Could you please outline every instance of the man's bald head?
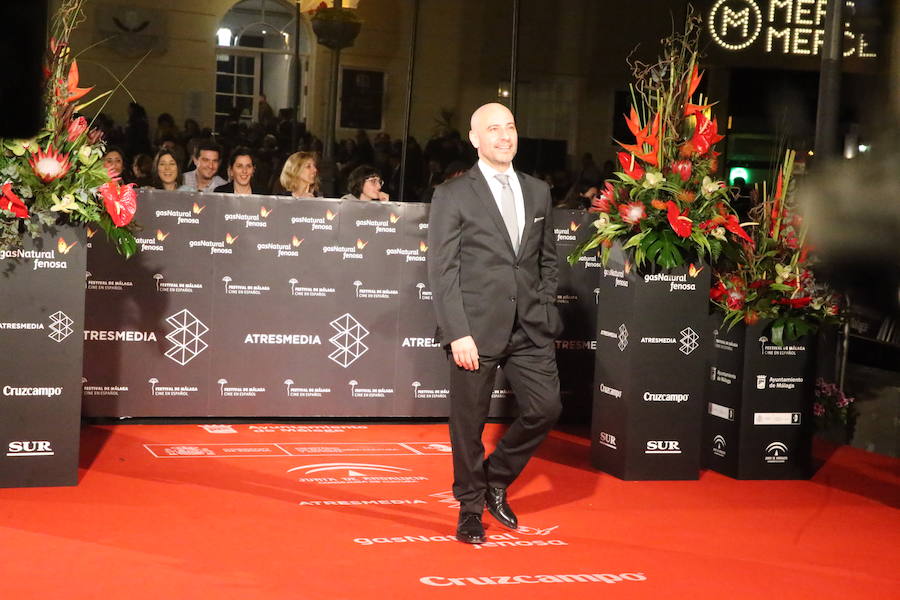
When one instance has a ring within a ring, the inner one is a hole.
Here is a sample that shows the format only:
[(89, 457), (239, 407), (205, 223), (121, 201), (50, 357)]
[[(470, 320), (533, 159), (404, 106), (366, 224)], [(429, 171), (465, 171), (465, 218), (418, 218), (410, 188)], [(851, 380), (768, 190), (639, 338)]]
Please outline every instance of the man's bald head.
[(473, 112), (470, 121), (471, 129), (469, 133), (470, 142), (477, 149), (479, 157), (492, 167), (500, 171), (504, 171), (509, 168), (511, 162), (517, 151), (517, 134), (514, 116), (506, 106), (498, 103), (488, 103), (480, 107)]

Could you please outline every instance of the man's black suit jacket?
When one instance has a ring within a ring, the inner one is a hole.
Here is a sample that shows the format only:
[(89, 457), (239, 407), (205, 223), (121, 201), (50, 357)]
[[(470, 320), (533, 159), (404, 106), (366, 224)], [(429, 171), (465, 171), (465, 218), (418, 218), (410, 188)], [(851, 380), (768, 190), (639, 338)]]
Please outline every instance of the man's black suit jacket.
[(558, 272), (549, 187), (543, 181), (517, 172), (524, 198), (525, 220), (519, 251), (515, 254), (500, 212), (484, 176), (476, 165), (465, 174), (436, 187), (431, 205), (428, 234), (428, 274), (438, 325), (437, 336), (439, 343), (446, 346), (456, 339), (472, 335), (480, 355), (498, 355), (508, 343), (517, 312), (520, 324), (534, 344), (542, 346), (552, 343), (563, 327), (555, 306)]

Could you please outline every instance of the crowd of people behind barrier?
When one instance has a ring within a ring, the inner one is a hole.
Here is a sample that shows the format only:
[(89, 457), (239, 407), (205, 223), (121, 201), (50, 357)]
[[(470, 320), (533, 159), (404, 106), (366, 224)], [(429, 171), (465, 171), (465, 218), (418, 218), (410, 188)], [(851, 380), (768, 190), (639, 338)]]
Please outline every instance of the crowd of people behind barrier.
[[(140, 104), (130, 103), (126, 123), (120, 126), (104, 113), (97, 115), (94, 125), (103, 131), (107, 146), (104, 161), (110, 173), (140, 187), (187, 191), (213, 191), (225, 193), (290, 195), (300, 197), (331, 195), (322, 190), (319, 173), (323, 141), (291, 118), (290, 111), (283, 111), (276, 117), (270, 109), (260, 111), (260, 121), (226, 120), (219, 133), (201, 126), (196, 120), (188, 118), (180, 129), (170, 113), (159, 114), (153, 134), (146, 110)], [(474, 149), (458, 131), (445, 127), (435, 132), (423, 148), (413, 136), (407, 138), (405, 175), (401, 198), (401, 160), (403, 142), (381, 131), (370, 138), (366, 130), (359, 130), (353, 138), (338, 140), (334, 152), (336, 197), (376, 200), (395, 200), (429, 202), (435, 186), (468, 170), (477, 160)], [(550, 184), (555, 206), (570, 208), (587, 208), (603, 181), (612, 175), (612, 161), (607, 161), (601, 171), (589, 154), (585, 154), (575, 174), (564, 170), (532, 174), (545, 179)]]

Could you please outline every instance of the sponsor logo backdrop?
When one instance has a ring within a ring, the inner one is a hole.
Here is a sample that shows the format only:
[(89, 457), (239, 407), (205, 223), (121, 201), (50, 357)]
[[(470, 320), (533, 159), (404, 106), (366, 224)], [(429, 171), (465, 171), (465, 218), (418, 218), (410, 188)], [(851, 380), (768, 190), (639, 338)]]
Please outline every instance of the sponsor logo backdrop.
[(771, 321), (763, 321), (751, 326), (738, 325), (729, 331), (721, 325), (721, 317), (715, 314), (712, 318), (714, 345), (707, 386), (703, 439), (704, 462), (709, 468), (739, 479), (807, 479), (811, 473), (811, 454), (812, 426), (811, 403), (814, 362), (811, 337), (807, 336), (781, 346), (774, 345), (769, 338)]
[(23, 248), (0, 257), (2, 301), (0, 305), (0, 344), (8, 355), (0, 364), (0, 487), (76, 485), (81, 401), (82, 341), (84, 306), (85, 231), (79, 228), (59, 227), (47, 231), (37, 240), (26, 236)]
[[(435, 324), (426, 268), (428, 205), (235, 196), (141, 190), (137, 219), (144, 229), (139, 238), (143, 251), (127, 263), (118, 258), (99, 235), (89, 240), (85, 329), (84, 410), (87, 416), (446, 416), (449, 410), (447, 358), (434, 341)], [(558, 299), (567, 329), (557, 344), (565, 404), (569, 412), (587, 414), (590, 406), (590, 380), (584, 376), (593, 361), (594, 340), (596, 255), (570, 268), (564, 259), (575, 243), (575, 232), (590, 220), (579, 211), (559, 211), (555, 214), (561, 273)], [(500, 372), (491, 413), (502, 416), (515, 408), (514, 398)]]
[(632, 480), (674, 480), (699, 478), (700, 441), (705, 373), (707, 368), (709, 268), (700, 265), (652, 273), (640, 273), (618, 247), (614, 246), (607, 267), (601, 267), (598, 287), (599, 303), (592, 431), (592, 459), (595, 466), (620, 478)]

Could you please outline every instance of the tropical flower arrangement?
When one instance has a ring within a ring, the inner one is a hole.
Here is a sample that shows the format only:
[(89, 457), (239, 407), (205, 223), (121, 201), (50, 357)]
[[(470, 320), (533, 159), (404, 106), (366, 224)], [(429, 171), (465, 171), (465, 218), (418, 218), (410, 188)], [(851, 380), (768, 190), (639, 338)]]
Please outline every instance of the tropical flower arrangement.
[(749, 213), (755, 224), (751, 238), (753, 242), (743, 244), (734, 266), (717, 274), (710, 294), (712, 302), (725, 313), (724, 323), (729, 327), (741, 321), (753, 325), (761, 319), (772, 319), (772, 342), (780, 345), (812, 332), (823, 322), (838, 322), (840, 313), (839, 297), (829, 288), (816, 282), (811, 265), (812, 256), (806, 241), (807, 229), (794, 197), (795, 182), (792, 180), (795, 152), (788, 150), (778, 172), (774, 190), (764, 185)]
[(621, 169), (595, 197), (589, 211), (597, 214), (592, 234), (567, 257), (572, 265), (586, 252), (601, 246), (601, 260), (606, 263), (614, 242), (620, 242), (624, 250), (633, 249), (635, 262), (640, 267), (646, 262), (665, 268), (674, 268), (707, 256), (714, 260), (737, 239), (748, 242), (749, 238), (729, 205), (731, 190), (718, 177), (718, 154), (713, 147), (724, 138), (718, 132), (718, 122), (702, 97), (695, 98), (702, 76), (698, 63), (699, 16), (690, 14), (684, 32), (663, 40), (663, 55), (654, 65), (633, 62), (632, 108), (625, 122), (635, 138), (634, 143), (616, 142), (624, 149), (617, 154)]
[(101, 134), (80, 112), (88, 105), (112, 93), (108, 91), (85, 103), (77, 104), (94, 89), (80, 86), (78, 65), (68, 44), (69, 35), (81, 17), (83, 0), (63, 0), (51, 23), (51, 38), (45, 66), (45, 125), (33, 139), (0, 139), (0, 251), (18, 248), (24, 235), (39, 236), (43, 227), (63, 223), (78, 223), (103, 229), (119, 253), (127, 258), (134, 254), (137, 248), (133, 235), (128, 228), (136, 209), (136, 194), (132, 184), (122, 184), (120, 180), (111, 178), (103, 164), (104, 145)]
[(846, 396), (837, 384), (827, 382), (821, 378), (817, 378), (814, 395), (813, 412), (818, 430), (825, 430), (832, 426), (853, 426), (856, 420), (857, 412), (855, 405), (855, 398)]

